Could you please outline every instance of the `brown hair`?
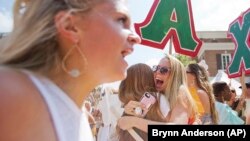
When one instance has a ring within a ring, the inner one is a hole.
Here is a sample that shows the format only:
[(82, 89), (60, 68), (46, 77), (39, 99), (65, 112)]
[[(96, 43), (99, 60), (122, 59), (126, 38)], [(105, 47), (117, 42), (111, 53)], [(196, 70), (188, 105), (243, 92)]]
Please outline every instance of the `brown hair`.
[(217, 101), (222, 102), (230, 100), (231, 96), (230, 92), (230, 88), (226, 82), (222, 81), (218, 82), (214, 82), (212, 86), (213, 86), (213, 92)]
[(208, 72), (206, 71), (204, 67), (201, 66), (196, 63), (192, 63), (187, 66), (187, 67), (190, 72), (195, 76), (197, 84), (199, 88), (205, 91), (209, 98), (210, 108), (212, 119), (213, 123), (216, 124), (218, 123), (218, 114), (215, 108), (215, 98), (214, 98), (212, 85), (210, 84), (208, 76)]
[[(144, 93), (145, 92), (150, 92), (156, 97), (157, 97), (154, 80), (153, 72), (149, 66), (141, 63), (133, 65), (127, 69), (127, 77), (120, 83), (119, 90), (119, 98), (122, 103), (126, 105), (129, 101), (133, 100), (134, 101), (139, 101)], [(159, 105), (158, 100), (151, 108), (148, 112), (145, 117), (145, 119), (148, 119), (156, 121), (164, 121), (164, 118), (161, 113), (159, 107)], [(118, 127), (118, 131), (119, 139), (121, 141), (134, 141), (134, 140), (127, 131), (120, 130)], [(147, 133), (144, 132), (138, 129), (134, 128), (135, 131), (146, 141), (147, 139)], [(127, 116), (129, 115), (123, 114), (123, 116)]]

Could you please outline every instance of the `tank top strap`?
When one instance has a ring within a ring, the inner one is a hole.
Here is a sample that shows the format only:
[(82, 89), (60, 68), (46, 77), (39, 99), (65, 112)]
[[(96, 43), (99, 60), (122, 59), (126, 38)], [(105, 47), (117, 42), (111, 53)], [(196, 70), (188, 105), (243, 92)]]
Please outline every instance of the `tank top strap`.
[(76, 140), (78, 141), (87, 139), (91, 141), (93, 140), (93, 137), (87, 120), (86, 113), (79, 108), (77, 106), (69, 96), (64, 92), (55, 84), (47, 78), (26, 70), (22, 70), (22, 72), (26, 74), (33, 83), (36, 86), (44, 100), (47, 106), (53, 123), (57, 134), (58, 140), (63, 141), (67, 141)]

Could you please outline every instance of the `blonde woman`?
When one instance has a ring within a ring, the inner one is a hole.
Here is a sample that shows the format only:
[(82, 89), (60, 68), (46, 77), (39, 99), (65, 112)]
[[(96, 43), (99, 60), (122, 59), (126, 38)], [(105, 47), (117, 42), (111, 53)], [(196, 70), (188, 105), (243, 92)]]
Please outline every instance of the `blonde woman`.
[(218, 124), (218, 114), (215, 108), (215, 99), (214, 97), (212, 85), (210, 83), (208, 77), (208, 73), (205, 69), (205, 68), (196, 63), (191, 63), (193, 64), (188, 64), (186, 70), (188, 81), (188, 86), (191, 93), (197, 104), (200, 117), (202, 124)]
[[(196, 123), (196, 119), (198, 118), (197, 108), (193, 99), (188, 89), (187, 85), (186, 74), (185, 69), (183, 65), (179, 60), (174, 57), (170, 55), (166, 55), (166, 57), (162, 58), (157, 66), (153, 67), (155, 84), (158, 91), (164, 93), (164, 96), (160, 101), (160, 107), (161, 111), (168, 111), (161, 114), (164, 116), (165, 122), (159, 122), (151, 120), (148, 120), (136, 117), (129, 116), (123, 117), (118, 120), (118, 124), (120, 128), (124, 130), (129, 129), (133, 127), (137, 128), (147, 133), (149, 123), (150, 124), (164, 124), (168, 123), (175, 124), (192, 124)], [(162, 102), (161, 100), (165, 100), (169, 103), (169, 107), (166, 105), (162, 107)], [(129, 104), (131, 105), (126, 105), (127, 107), (134, 108), (140, 104)], [(125, 106), (125, 112), (129, 114), (134, 114), (130, 110), (126, 110)], [(165, 109), (170, 109), (168, 110)]]
[(17, 140), (28, 141), (77, 141), (81, 140), (88, 141), (92, 141), (92, 136), (86, 116), (86, 114), (81, 112), (81, 108), (84, 100), (94, 87), (102, 83), (115, 81), (125, 78), (126, 69), (128, 65), (124, 59), (129, 54), (133, 52), (133, 45), (140, 42), (140, 38), (130, 31), (130, 19), (126, 5), (124, 0), (25, 0), (16, 2), (15, 25), (13, 30), (5, 39), (1, 41), (0, 56), (0, 118), (1, 123), (0, 130), (1, 132), (0, 141), (13, 141)]

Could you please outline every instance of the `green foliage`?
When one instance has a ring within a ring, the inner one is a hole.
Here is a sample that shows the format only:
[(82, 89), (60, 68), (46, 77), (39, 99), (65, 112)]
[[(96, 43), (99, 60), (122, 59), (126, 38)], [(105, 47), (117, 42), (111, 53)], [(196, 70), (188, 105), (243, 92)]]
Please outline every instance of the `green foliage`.
[(179, 54), (178, 55), (177, 53), (176, 58), (182, 62), (184, 66), (186, 66), (191, 63), (197, 63), (197, 61), (195, 59), (185, 55)]

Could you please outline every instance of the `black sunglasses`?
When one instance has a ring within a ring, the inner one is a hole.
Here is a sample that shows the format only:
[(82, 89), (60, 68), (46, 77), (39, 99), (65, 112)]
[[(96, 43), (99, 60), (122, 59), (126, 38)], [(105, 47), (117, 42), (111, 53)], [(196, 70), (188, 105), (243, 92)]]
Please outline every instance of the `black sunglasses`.
[(168, 73), (169, 70), (170, 72), (170, 68), (165, 67), (161, 67), (157, 65), (156, 65), (152, 67), (153, 72), (157, 72), (159, 70), (160, 73), (164, 75)]

